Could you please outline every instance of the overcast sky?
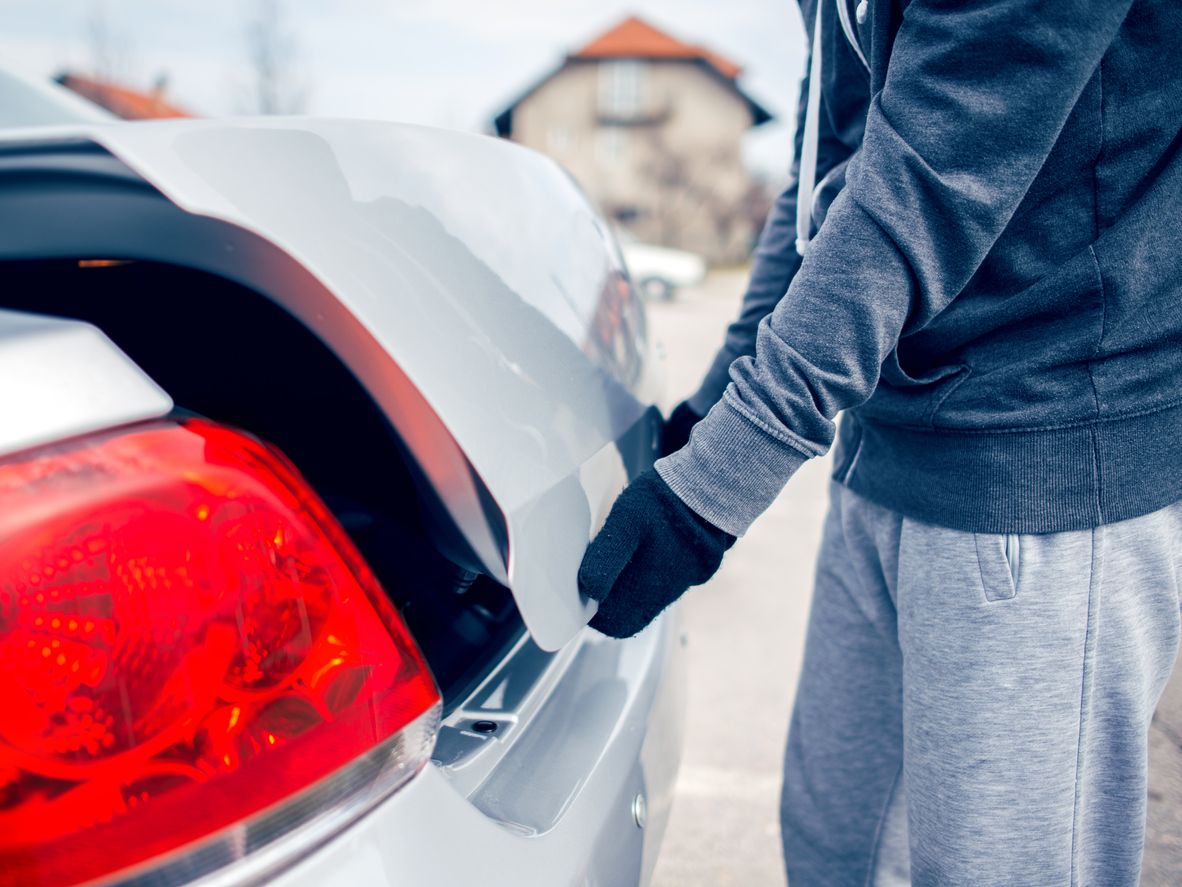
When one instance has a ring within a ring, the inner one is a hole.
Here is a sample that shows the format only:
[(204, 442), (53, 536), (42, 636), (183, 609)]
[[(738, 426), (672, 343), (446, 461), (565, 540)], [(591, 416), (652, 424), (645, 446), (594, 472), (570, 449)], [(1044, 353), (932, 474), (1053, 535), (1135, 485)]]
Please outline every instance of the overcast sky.
[[(706, 45), (744, 66), (742, 85), (778, 118), (748, 135), (744, 150), (752, 167), (780, 179), (790, 161), (791, 109), (804, 62), (804, 37), (794, 0), (498, 0), (282, 0), (286, 23), (296, 37), (302, 78), (310, 89), (308, 111), (313, 114), (391, 119), (469, 130), (487, 130), (489, 119), (522, 90), (561, 61), (562, 56), (633, 12), (686, 41)], [(87, 25), (96, 3), (101, 3), (130, 84), (145, 89), (164, 71), (169, 76), (169, 98), (198, 114), (239, 114), (248, 103), (245, 25), (255, 0), (0, 0), (0, 64), (21, 74), (44, 78), (67, 68), (87, 72), (94, 66)]]

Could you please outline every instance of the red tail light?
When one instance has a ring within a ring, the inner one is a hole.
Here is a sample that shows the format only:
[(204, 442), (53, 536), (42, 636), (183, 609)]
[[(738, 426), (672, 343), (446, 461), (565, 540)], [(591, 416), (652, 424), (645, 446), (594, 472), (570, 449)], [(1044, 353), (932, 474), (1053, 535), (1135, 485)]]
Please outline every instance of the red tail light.
[(151, 859), (292, 803), (298, 794), (381, 746), (387, 787), (408, 778), (426, 761), (438, 713), (439, 693), (411, 637), (343, 531), (287, 461), (257, 441), (207, 422), (158, 423), (0, 461), (0, 884), (76, 884)]

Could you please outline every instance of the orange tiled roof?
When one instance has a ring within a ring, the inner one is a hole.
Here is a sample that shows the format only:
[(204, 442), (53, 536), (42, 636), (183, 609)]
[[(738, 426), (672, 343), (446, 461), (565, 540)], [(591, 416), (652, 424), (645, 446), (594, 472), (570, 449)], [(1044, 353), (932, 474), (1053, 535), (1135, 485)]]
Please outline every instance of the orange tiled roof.
[(105, 108), (117, 116), (129, 120), (140, 119), (181, 118), (194, 116), (189, 113), (165, 101), (162, 95), (138, 92), (131, 89), (77, 74), (66, 73), (57, 77), (57, 82), (85, 98)]
[(741, 72), (741, 66), (703, 47), (685, 43), (660, 30), (636, 16), (631, 16), (572, 54), (572, 58), (608, 58), (617, 57), (691, 59), (705, 60), (726, 77), (734, 80)]

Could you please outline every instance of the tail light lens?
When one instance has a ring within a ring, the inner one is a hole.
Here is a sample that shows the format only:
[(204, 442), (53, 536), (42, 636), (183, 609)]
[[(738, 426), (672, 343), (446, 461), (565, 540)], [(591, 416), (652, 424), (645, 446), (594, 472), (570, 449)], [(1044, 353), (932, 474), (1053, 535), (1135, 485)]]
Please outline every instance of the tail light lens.
[(77, 884), (151, 859), (153, 867), (231, 826), (263, 817), (298, 826), (302, 815), (278, 816), (312, 788), (377, 755), (385, 788), (392, 790), (426, 762), (438, 717), (439, 694), (419, 651), (370, 571), (325, 507), (282, 455), (251, 438), (206, 421), (158, 423), (26, 454), (0, 464), (0, 884)]

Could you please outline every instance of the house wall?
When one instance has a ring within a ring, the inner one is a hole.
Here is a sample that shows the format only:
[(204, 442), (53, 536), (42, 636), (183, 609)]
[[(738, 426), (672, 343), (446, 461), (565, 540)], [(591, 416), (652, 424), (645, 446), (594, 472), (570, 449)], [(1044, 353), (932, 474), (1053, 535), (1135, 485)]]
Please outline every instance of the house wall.
[(695, 61), (645, 61), (641, 78), (641, 112), (625, 123), (601, 115), (601, 61), (572, 61), (514, 108), (512, 139), (552, 157), (567, 168), (608, 217), (619, 220), (642, 240), (692, 250), (718, 262), (746, 258), (758, 226), (746, 210), (751, 181), (741, 158), (741, 138), (751, 125), (750, 108), (723, 80)]

